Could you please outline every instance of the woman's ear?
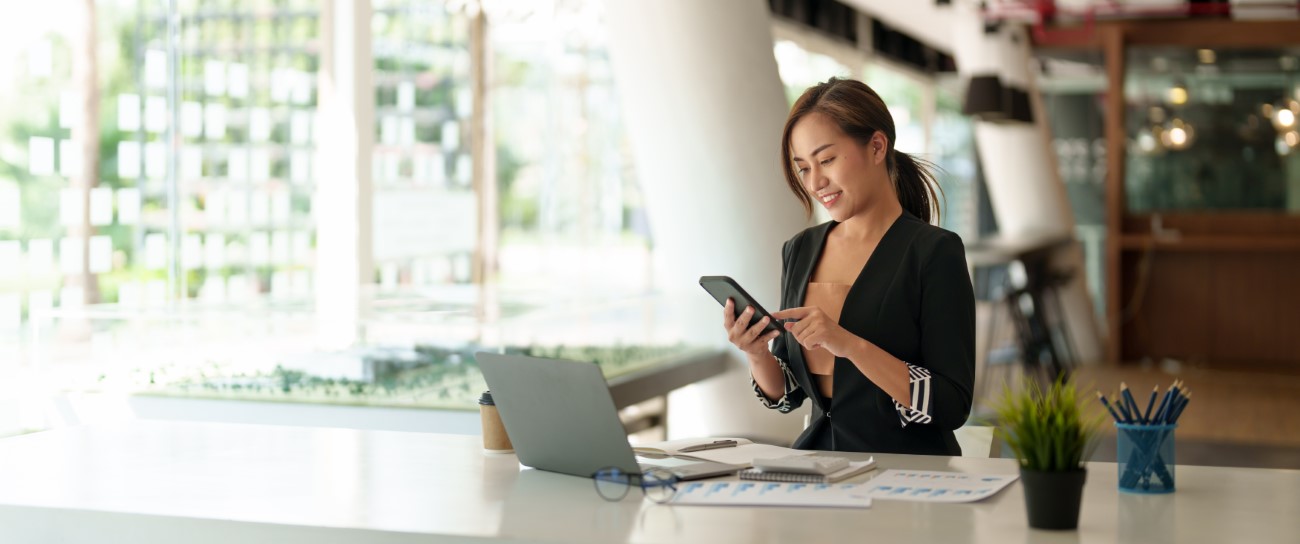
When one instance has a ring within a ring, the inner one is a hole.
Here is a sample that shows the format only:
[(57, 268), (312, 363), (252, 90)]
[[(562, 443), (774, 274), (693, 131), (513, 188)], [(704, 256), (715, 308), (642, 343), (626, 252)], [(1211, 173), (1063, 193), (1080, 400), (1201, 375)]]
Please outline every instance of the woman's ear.
[(881, 131), (876, 131), (872, 136), (868, 148), (872, 158), (872, 162), (876, 164), (884, 163), (888, 155), (889, 143), (887, 136)]

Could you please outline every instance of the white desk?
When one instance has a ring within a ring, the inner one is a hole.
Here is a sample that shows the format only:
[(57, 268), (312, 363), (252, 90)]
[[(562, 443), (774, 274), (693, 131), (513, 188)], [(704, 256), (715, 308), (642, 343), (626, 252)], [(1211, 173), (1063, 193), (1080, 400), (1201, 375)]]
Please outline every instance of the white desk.
[[(0, 440), (0, 542), (199, 542), (458, 542), (472, 539), (613, 542), (937, 542), (952, 543), (1089, 542), (1294, 542), (1300, 538), (1300, 471), (1177, 466), (1178, 492), (1165, 496), (1136, 496), (1117, 493), (1115, 464), (1091, 463), (1078, 532), (1029, 531), (1026, 524), (1021, 486), (1017, 483), (985, 502), (949, 505), (878, 501), (868, 510), (760, 508), (669, 507), (643, 501), (635, 489), (624, 502), (608, 503), (598, 497), (588, 479), (520, 469), (514, 456), (484, 455), (476, 436), (219, 424), (145, 421), (110, 427), (80, 427)], [(1015, 473), (1011, 460), (889, 455), (876, 455), (881, 467)]]

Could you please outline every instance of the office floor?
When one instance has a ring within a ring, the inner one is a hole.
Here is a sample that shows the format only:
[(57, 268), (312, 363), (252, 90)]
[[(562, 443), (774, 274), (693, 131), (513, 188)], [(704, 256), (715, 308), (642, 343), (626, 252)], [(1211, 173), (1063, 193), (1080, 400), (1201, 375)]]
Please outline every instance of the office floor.
[[(1143, 404), (1153, 387), (1158, 385), (1162, 393), (1175, 379), (1182, 380), (1192, 392), (1192, 401), (1180, 420), (1177, 432), (1178, 463), (1182, 464), (1300, 469), (1300, 367), (1294, 372), (1282, 372), (1246, 365), (1217, 364), (1210, 368), (1173, 364), (1115, 364), (1100, 363), (1079, 366), (1074, 377), (1090, 399), (1094, 398), (1093, 391), (1100, 390), (1109, 396), (1124, 382)], [(976, 370), (991, 383), (977, 391), (976, 415), (989, 418), (989, 403), (998, 393), (1002, 383), (1019, 386), (1018, 364), (996, 366), (986, 375), (981, 367)], [(1113, 427), (1106, 426), (1093, 459), (1099, 461), (1115, 461), (1115, 435)], [(987, 307), (982, 306), (977, 309), (978, 330), (985, 330)], [(1010, 340), (1010, 327), (1003, 327), (996, 342), (1001, 345)], [(977, 353), (986, 353), (982, 333), (977, 339)], [(1095, 401), (1090, 406), (1100, 414), (1104, 409)]]
[[(1077, 374), (1078, 383), (1091, 389), (1100, 387), (1107, 393), (1124, 381), (1139, 398), (1146, 398), (1153, 386), (1159, 385), (1163, 392), (1174, 379), (1181, 379), (1192, 392), (1192, 401), (1180, 419), (1177, 434), (1177, 454), (1179, 464), (1300, 469), (1300, 375), (1238, 371), (1176, 368), (1167, 370), (1139, 365), (1091, 365), (1080, 368)], [(1108, 428), (1094, 458), (1100, 461), (1114, 461), (1115, 439), (1113, 428)]]

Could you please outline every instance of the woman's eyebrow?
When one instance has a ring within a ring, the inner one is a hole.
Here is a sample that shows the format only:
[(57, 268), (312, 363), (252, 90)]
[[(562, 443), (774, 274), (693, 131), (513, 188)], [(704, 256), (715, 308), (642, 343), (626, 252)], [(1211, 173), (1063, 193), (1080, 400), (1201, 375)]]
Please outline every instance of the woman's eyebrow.
[[(827, 148), (834, 146), (836, 144), (830, 143), (824, 144), (816, 148), (809, 156), (815, 157), (821, 152)], [(801, 158), (797, 156), (793, 157), (793, 161), (805, 161)]]

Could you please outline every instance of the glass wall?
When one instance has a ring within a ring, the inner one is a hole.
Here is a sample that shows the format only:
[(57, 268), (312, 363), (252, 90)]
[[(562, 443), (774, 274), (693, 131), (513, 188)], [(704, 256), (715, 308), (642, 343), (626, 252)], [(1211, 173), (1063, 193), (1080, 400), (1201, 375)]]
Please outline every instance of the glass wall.
[(1133, 47), (1128, 52), (1126, 81), (1127, 129), (1130, 139), (1125, 182), (1127, 207), (1131, 212), (1214, 211), (1238, 210), (1300, 212), (1300, 122), (1300, 50), (1230, 50)]
[(1067, 193), (1075, 221), (1075, 233), (1084, 250), (1087, 285), (1097, 316), (1105, 316), (1105, 250), (1106, 228), (1105, 191), (1107, 159), (1104, 129), (1104, 91), (1106, 86), (1100, 53), (1074, 53), (1068, 55), (1039, 58), (1046, 70), (1037, 76), (1052, 136), (1051, 145), (1055, 153), (1058, 171)]

